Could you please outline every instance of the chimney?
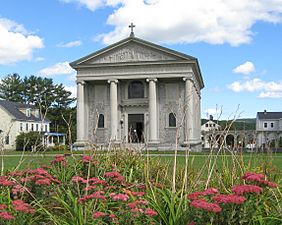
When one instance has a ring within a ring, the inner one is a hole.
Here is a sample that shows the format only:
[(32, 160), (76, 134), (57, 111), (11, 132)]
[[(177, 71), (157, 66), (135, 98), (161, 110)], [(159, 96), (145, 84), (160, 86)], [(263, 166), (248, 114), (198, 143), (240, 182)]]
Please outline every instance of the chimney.
[(267, 114), (267, 110), (264, 110), (264, 114)]
[(211, 115), (210, 114), (209, 118), (212, 122), (213, 120), (213, 116)]

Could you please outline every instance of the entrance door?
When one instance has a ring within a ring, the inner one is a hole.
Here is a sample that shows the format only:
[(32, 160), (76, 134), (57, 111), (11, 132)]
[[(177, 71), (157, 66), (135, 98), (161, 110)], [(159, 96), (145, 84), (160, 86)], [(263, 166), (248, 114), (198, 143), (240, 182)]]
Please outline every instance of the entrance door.
[(144, 114), (128, 114), (128, 142), (135, 143), (143, 143), (144, 141)]

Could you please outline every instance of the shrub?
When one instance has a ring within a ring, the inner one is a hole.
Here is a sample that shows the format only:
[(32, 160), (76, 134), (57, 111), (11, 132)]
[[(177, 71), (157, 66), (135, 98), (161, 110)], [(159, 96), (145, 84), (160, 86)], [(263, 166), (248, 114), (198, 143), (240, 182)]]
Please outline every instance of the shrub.
[(29, 132), (27, 133), (23, 133), (19, 134), (16, 138), (16, 149), (17, 151), (21, 151), (25, 150), (30, 151), (34, 150), (38, 151), (43, 150), (42, 140), (42, 136), (37, 132)]

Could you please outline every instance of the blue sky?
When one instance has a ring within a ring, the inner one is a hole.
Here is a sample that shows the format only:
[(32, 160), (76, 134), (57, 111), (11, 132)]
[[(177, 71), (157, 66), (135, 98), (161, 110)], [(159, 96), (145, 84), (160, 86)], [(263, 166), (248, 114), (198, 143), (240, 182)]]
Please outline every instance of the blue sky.
[(222, 119), (232, 118), (239, 105), (238, 115), (242, 118), (254, 118), (257, 112), (265, 109), (269, 111), (282, 111), (282, 0), (227, 0), (223, 1), (217, 0), (212, 1), (204, 0), (193, 1), (187, 0), (52, 0), (45, 1), (31, 0), (0, 0), (0, 79), (8, 74), (16, 72), (23, 76), (35, 74), (52, 78), (56, 83), (63, 83), (67, 89), (72, 91), (74, 95), (76, 90), (75, 79), (75, 72), (69, 67), (68, 63), (102, 48), (128, 36), (130, 32), (128, 25), (132, 22), (136, 23), (135, 36), (153, 42), (198, 58), (206, 87), (202, 91), (202, 118), (207, 118), (207, 114), (220, 114)]

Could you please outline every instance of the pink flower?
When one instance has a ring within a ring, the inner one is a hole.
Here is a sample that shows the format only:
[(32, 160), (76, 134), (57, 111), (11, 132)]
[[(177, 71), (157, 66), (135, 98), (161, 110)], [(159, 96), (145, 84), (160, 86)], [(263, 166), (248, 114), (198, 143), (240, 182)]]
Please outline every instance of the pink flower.
[(6, 220), (10, 220), (15, 219), (15, 217), (7, 212), (0, 212), (0, 218), (2, 218)]
[(222, 209), (221, 208), (218, 204), (214, 203), (210, 203), (208, 202), (204, 199), (195, 199), (197, 200), (193, 200), (190, 204), (192, 206), (196, 208), (204, 209), (204, 210), (217, 213), (217, 212), (221, 212)]
[(91, 160), (91, 156), (85, 155), (82, 156), (82, 161), (85, 163), (89, 163)]
[(196, 223), (194, 222), (192, 222), (187, 225), (196, 225)]
[(49, 179), (47, 178), (43, 178), (45, 179), (40, 179), (35, 182), (35, 184), (40, 185), (50, 185), (51, 183)]
[(87, 183), (87, 181), (83, 178), (79, 176), (73, 176), (72, 179), (72, 181), (76, 183), (80, 182), (83, 183)]
[(158, 213), (150, 208), (146, 208), (145, 212), (144, 213), (144, 214), (149, 216), (150, 217), (157, 215), (158, 215)]
[(263, 184), (271, 188), (275, 188), (278, 187), (278, 184), (268, 181), (264, 180), (259, 181), (260, 184)]
[(136, 208), (138, 204), (138, 202), (136, 201), (134, 202), (128, 203), (127, 206), (132, 209)]
[(24, 202), (25, 201), (19, 200), (14, 200), (12, 203), (13, 207), (14, 205), (15, 210), (23, 212), (32, 214), (36, 212), (35, 211), (29, 204)]
[(261, 174), (259, 174), (252, 172), (246, 172), (242, 177), (242, 179), (249, 181), (259, 181), (265, 179), (265, 175)]
[(207, 195), (213, 195), (218, 193), (218, 190), (214, 188), (210, 188), (206, 189), (206, 190), (202, 192), (202, 195), (206, 196)]
[(95, 185), (100, 184), (105, 185), (103, 186), (107, 185), (107, 182), (98, 178), (94, 177), (92, 178), (90, 178), (89, 181), (90, 182)]
[(97, 188), (96, 186), (89, 186), (85, 188), (85, 191), (89, 191)]
[(90, 199), (99, 199), (104, 200), (107, 198), (103, 195), (101, 195), (105, 193), (102, 191), (98, 191), (96, 192), (95, 192), (91, 194), (85, 196), (78, 199), (78, 202), (82, 202), (87, 200)]
[(61, 155), (58, 155), (54, 157), (56, 158), (49, 163), (53, 164), (57, 164), (61, 163), (63, 165), (61, 166), (66, 166), (66, 162), (67, 164), (65, 157)]
[(93, 213), (93, 217), (92, 218), (94, 219), (102, 217), (105, 217), (107, 214), (103, 212), (98, 211)]
[(129, 196), (125, 194), (118, 194), (113, 196), (112, 195), (112, 199), (115, 201), (120, 201), (118, 200), (123, 201), (127, 201), (129, 198)]
[(235, 194), (240, 195), (247, 193), (256, 193), (258, 194), (262, 192), (264, 190), (260, 187), (255, 185), (237, 185), (233, 186), (232, 190)]
[(109, 217), (113, 220), (117, 220), (117, 218), (114, 214), (110, 214)]
[(3, 210), (7, 208), (7, 205), (3, 204), (0, 204), (0, 210)]
[(145, 195), (145, 192), (132, 192), (130, 193), (134, 196), (141, 197)]
[(191, 200), (195, 200), (199, 198), (199, 197), (203, 195), (202, 192), (195, 192), (190, 194), (189, 195), (188, 193), (187, 198)]
[(230, 203), (241, 204), (245, 202), (246, 200), (246, 198), (245, 197), (233, 194), (227, 195), (217, 194), (219, 195), (215, 195), (212, 199), (217, 203), (226, 203), (224, 204)]

